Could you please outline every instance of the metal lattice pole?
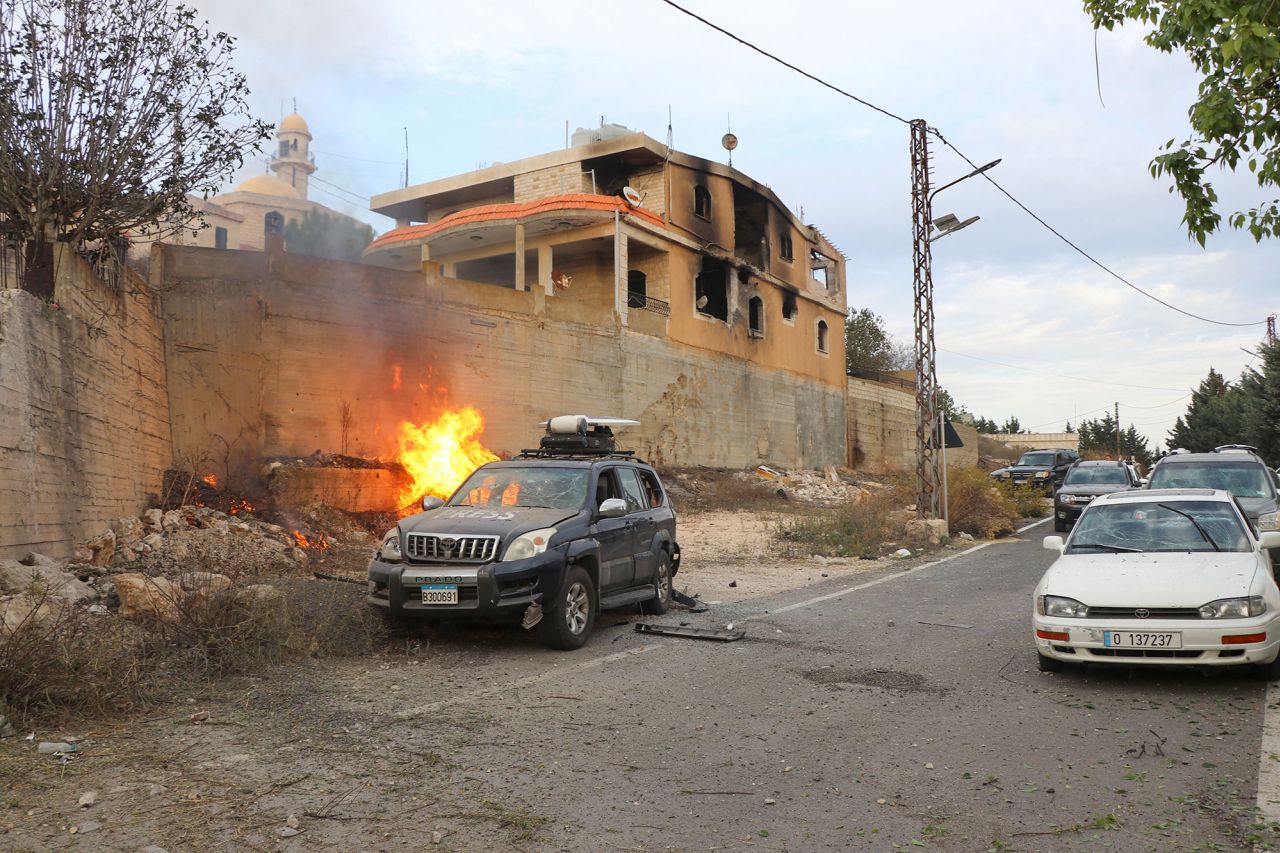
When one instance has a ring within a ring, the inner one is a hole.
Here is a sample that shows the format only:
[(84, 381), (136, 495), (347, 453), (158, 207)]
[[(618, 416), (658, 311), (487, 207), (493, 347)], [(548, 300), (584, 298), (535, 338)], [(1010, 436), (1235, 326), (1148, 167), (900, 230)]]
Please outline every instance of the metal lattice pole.
[(930, 169), (927, 139), (928, 125), (923, 119), (910, 122), (911, 135), (913, 240), (914, 316), (916, 359), (916, 441), (917, 445), (916, 496), (917, 517), (940, 518), (940, 490), (936, 438), (938, 434), (937, 391), (934, 332), (934, 317), (929, 237), (931, 228)]

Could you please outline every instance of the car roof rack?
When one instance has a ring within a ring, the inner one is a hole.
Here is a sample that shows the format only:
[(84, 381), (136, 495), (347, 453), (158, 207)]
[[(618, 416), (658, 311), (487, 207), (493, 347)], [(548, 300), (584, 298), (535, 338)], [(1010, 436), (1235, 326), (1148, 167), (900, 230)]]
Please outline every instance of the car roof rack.
[(601, 450), (595, 450), (579, 448), (539, 448), (535, 449), (523, 449), (515, 458), (522, 459), (574, 459), (585, 460), (616, 459), (633, 461), (648, 464), (635, 456), (635, 451)]
[(1257, 453), (1258, 451), (1256, 447), (1244, 444), (1227, 444), (1215, 447), (1213, 452), (1218, 453), (1240, 452)]

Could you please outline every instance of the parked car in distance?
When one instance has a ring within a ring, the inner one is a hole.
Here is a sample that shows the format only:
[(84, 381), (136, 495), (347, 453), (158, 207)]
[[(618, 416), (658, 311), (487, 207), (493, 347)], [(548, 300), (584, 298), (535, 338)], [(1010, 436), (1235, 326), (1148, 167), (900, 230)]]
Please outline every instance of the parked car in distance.
[(1079, 458), (1079, 454), (1075, 451), (1063, 448), (1054, 448), (1029, 451), (1023, 454), (1014, 465), (990, 472), (992, 478), (1017, 484), (1032, 484), (1043, 488), (1050, 494), (1061, 483), (1067, 471)]
[(1181, 452), (1161, 458), (1151, 472), (1148, 485), (1150, 489), (1185, 488), (1225, 489), (1236, 498), (1252, 524), (1259, 530), (1280, 530), (1280, 490), (1276, 474), (1246, 445), (1227, 445), (1208, 453)]
[(1054, 497), (1054, 529), (1058, 532), (1065, 532), (1070, 524), (1074, 523), (1086, 505), (1100, 495), (1141, 487), (1141, 481), (1132, 465), (1127, 463), (1107, 460), (1080, 460), (1071, 466)]
[(1257, 532), (1247, 520), (1238, 502), (1225, 490), (1191, 489), (1145, 489), (1101, 495), (1088, 505), (1069, 537), (1045, 536), (1044, 547), (1061, 555), (1043, 575), (1034, 593), (1032, 623), (1041, 671), (1057, 672), (1070, 663), (1129, 665), (1249, 666), (1266, 679), (1280, 678), (1280, 594), (1266, 549), (1280, 547), (1280, 531)]

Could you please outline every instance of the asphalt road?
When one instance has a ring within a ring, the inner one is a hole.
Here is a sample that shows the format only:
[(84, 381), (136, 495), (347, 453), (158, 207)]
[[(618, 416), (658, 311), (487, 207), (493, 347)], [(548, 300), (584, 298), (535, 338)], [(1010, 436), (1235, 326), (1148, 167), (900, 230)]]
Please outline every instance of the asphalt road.
[[(694, 616), (676, 610), (659, 620), (717, 627), (731, 621), (748, 628), (745, 640), (727, 644), (634, 635), (625, 613), (609, 614), (588, 647), (570, 654), (545, 653), (514, 642), (468, 667), (460, 660), (447, 683), (431, 678), (417, 686), (396, 672), (382, 674), (397, 685), (382, 731), (406, 751), (446, 756), (455, 785), (484, 785), (491, 800), (540, 819), (530, 830), (530, 848), (590, 851), (907, 849), (1056, 851), (1271, 850), (1255, 809), (1266, 686), (1243, 675), (1123, 669), (1039, 674), (1029, 633), (1031, 591), (1053, 556), (1040, 548), (1041, 526), (1020, 537), (913, 570), (811, 587)], [(475, 647), (476, 635), (438, 641), (435, 652)], [(465, 847), (465, 839), (454, 835), (445, 843)]]

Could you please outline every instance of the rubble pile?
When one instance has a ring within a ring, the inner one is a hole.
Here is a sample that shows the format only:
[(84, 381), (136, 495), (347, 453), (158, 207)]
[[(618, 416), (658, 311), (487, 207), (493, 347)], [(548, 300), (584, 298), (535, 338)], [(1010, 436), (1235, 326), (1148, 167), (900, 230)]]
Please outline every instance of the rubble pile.
[(833, 506), (859, 500), (867, 491), (863, 486), (849, 482), (841, 477), (834, 467), (829, 467), (823, 472), (811, 471), (782, 472), (763, 465), (752, 471), (736, 473), (736, 477), (743, 480), (774, 484), (784, 492), (784, 496), (820, 506)]

